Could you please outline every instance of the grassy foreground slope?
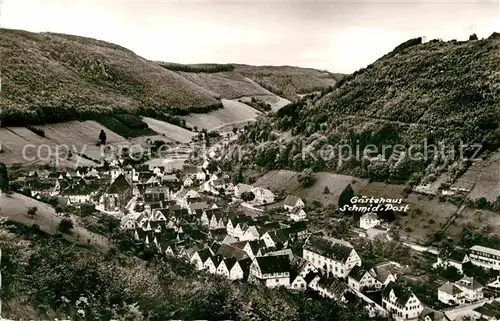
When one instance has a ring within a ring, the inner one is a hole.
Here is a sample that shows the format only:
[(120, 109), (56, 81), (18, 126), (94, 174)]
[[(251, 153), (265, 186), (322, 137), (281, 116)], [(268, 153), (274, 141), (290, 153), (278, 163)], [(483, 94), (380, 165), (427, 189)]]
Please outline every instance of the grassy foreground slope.
[(370, 319), (360, 304), (353, 304), (345, 307), (328, 298), (312, 298), (302, 294), (295, 294), (283, 289), (269, 289), (260, 285), (254, 285), (244, 282), (235, 282), (203, 272), (195, 271), (194, 267), (173, 258), (156, 257), (152, 254), (153, 249), (134, 244), (133, 233), (123, 233), (114, 229), (110, 233), (116, 246), (103, 255), (90, 247), (82, 247), (23, 224), (0, 220), (0, 246), (2, 250), (2, 317), (13, 320), (52, 320), (56, 319), (75, 320), (233, 320), (277, 321), (286, 320), (341, 320), (364, 321), (371, 320), (382, 321), (387, 320), (382, 318)]
[(0, 29), (0, 63), (2, 67), (2, 98), (0, 102), (0, 118), (4, 125), (20, 125), (39, 122), (54, 122), (80, 118), (91, 118), (97, 115), (118, 111), (125, 112), (134, 112), (139, 107), (167, 108), (166, 107), (189, 109), (220, 105), (214, 94), (196, 85), (177, 74), (139, 56), (129, 50), (114, 44), (89, 38), (49, 33), (34, 33), (18, 30)]

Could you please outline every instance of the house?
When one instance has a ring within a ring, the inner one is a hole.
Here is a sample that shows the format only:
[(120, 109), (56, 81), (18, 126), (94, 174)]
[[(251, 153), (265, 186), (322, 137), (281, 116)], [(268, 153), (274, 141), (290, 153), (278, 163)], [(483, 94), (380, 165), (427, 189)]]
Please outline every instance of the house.
[(499, 302), (495, 300), (494, 301), (487, 303), (483, 304), (483, 305), (473, 309), (473, 316), (474, 320), (481, 320), (496, 321), (500, 320), (500, 302)]
[(446, 304), (451, 305), (464, 304), (465, 302), (465, 296), (464, 291), (463, 291), (453, 283), (448, 282), (439, 287), (438, 290), (438, 300)]
[(476, 245), (471, 247), (469, 256), (471, 263), (475, 265), (485, 267), (483, 268), (491, 269), (500, 270), (500, 250), (490, 248), (482, 246)]
[(424, 321), (451, 321), (451, 319), (447, 317), (445, 313), (426, 307), (425, 306), (419, 317), (419, 320)]
[(361, 259), (354, 249), (346, 244), (338, 243), (333, 243), (327, 240), (312, 235), (307, 241), (303, 249), (303, 258), (311, 262), (317, 268), (322, 270), (327, 273), (337, 277), (343, 278), (347, 277), (352, 268), (356, 265), (361, 266)]
[(454, 283), (458, 288), (464, 292), (464, 297), (467, 303), (468, 302), (472, 302), (483, 299), (484, 295), (483, 294), (483, 286), (472, 277), (470, 277), (464, 276), (463, 278), (459, 280)]
[(356, 265), (352, 269), (348, 275), (348, 286), (357, 291), (361, 291), (365, 289), (379, 289), (382, 287), (382, 283), (377, 279), (377, 275), (373, 269), (369, 270), (366, 270)]
[(235, 263), (237, 262), (236, 259), (232, 258), (223, 258), (218, 266), (216, 270), (216, 274), (219, 275), (224, 276), (224, 277), (229, 279), (230, 277), (230, 272)]
[(216, 274), (217, 272), (217, 267), (219, 266), (223, 259), (223, 257), (219, 255), (214, 255), (216, 256), (212, 256), (208, 257), (204, 263), (203, 268), (205, 270), (212, 274)]
[(348, 289), (347, 284), (341, 280), (337, 278), (331, 277), (324, 277), (317, 280), (315, 288), (321, 296), (326, 297), (333, 299), (337, 301), (341, 301), (345, 302), (346, 300), (344, 296)]
[(305, 291), (307, 288), (307, 283), (302, 275), (293, 271), (292, 271), (290, 275), (290, 290), (295, 291)]
[(237, 184), (234, 189), (234, 195), (236, 198), (240, 198), (242, 194), (246, 192), (250, 192), (254, 187), (251, 185), (244, 184), (240, 183), (241, 184)]
[(290, 275), (291, 269), (289, 257), (288, 255), (283, 255), (281, 256), (270, 256), (256, 257), (253, 261), (250, 267), (250, 276), (255, 279), (261, 280), (266, 286), (270, 288), (280, 286), (289, 287), (290, 283)]
[(232, 280), (247, 280), (249, 276), (250, 272), (250, 267), (252, 263), (252, 261), (250, 258), (246, 258), (241, 260), (236, 261), (232, 268), (231, 267), (229, 279)]
[(249, 256), (247, 252), (241, 248), (238, 247), (231, 244), (221, 244), (217, 252), (217, 255), (221, 255), (225, 258), (233, 258), (237, 260), (238, 261), (248, 258)]
[(285, 200), (284, 205), (284, 209), (290, 211), (297, 208), (302, 208), (306, 205), (305, 204), (302, 200), (302, 199), (294, 195), (288, 195)]
[(287, 228), (284, 228), (280, 229), (267, 232), (262, 235), (261, 240), (265, 243), (267, 248), (286, 247), (284, 248), (288, 247), (289, 239), (289, 235), (288, 230)]
[(295, 237), (297, 240), (306, 239), (309, 234), (307, 228), (307, 223), (304, 221), (298, 221), (300, 222), (295, 222), (291, 224), (287, 231), (288, 232), (290, 237)]
[(200, 197), (199, 193), (194, 190), (183, 188), (176, 193), (175, 193), (173, 197), (176, 202), (182, 207), (187, 208), (189, 204), (189, 199), (198, 198)]
[(391, 282), (395, 282), (397, 278), (397, 273), (395, 272), (395, 268), (393, 263), (389, 262), (385, 263), (382, 263), (376, 266), (374, 269), (376, 276), (377, 279), (382, 285), (384, 287)]
[(293, 269), (299, 272), (297, 273), (303, 277), (305, 277), (308, 273), (312, 272), (317, 273), (318, 271), (311, 262), (302, 258), (303, 257), (295, 256), (294, 257), (291, 262)]
[(188, 213), (192, 215), (194, 215), (198, 209), (202, 211), (208, 208), (208, 204), (205, 202), (192, 202), (194, 203), (189, 203), (188, 208)]
[(411, 290), (403, 287), (391, 281), (382, 291), (382, 307), (396, 320), (405, 320), (418, 318), (424, 307), (420, 300), (417, 298)]
[(294, 221), (301, 221), (306, 219), (306, 213), (303, 208), (298, 207), (294, 207), (296, 208), (291, 209), (289, 214), (289, 218)]
[(197, 270), (202, 270), (207, 259), (214, 255), (214, 253), (212, 253), (210, 249), (206, 248), (204, 249), (196, 252), (191, 256), (190, 261), (191, 264), (194, 264)]
[(267, 204), (271, 204), (274, 203), (274, 199), (275, 197), (272, 191), (269, 190), (261, 187), (256, 187), (251, 190), (251, 191), (255, 196), (254, 201), (255, 203), (263, 205)]
[(470, 262), (470, 257), (465, 253), (460, 251), (454, 250), (450, 251), (443, 251), (439, 253), (437, 258), (437, 262), (433, 264), (433, 268), (441, 267), (445, 268), (452, 266), (458, 270), (463, 275), (463, 264)]
[(360, 227), (367, 230), (368, 229), (372, 228), (380, 224), (382, 222), (381, 221), (376, 213), (371, 212), (365, 214), (360, 217)]
[(158, 202), (165, 200), (168, 200), (169, 198), (170, 193), (168, 187), (150, 186), (145, 186), (145, 188), (143, 194), (144, 201), (147, 203), (151, 203)]
[(256, 240), (260, 239), (260, 233), (258, 227), (255, 225), (248, 225), (247, 227), (239, 239), (242, 241), (249, 241)]
[(134, 230), (138, 227), (134, 218), (128, 215), (123, 216), (120, 223), (120, 228), (124, 230)]
[(133, 195), (133, 190), (132, 186), (122, 173), (111, 183), (103, 195), (102, 200), (104, 204), (104, 209), (107, 211), (125, 210), (126, 206), (131, 199)]

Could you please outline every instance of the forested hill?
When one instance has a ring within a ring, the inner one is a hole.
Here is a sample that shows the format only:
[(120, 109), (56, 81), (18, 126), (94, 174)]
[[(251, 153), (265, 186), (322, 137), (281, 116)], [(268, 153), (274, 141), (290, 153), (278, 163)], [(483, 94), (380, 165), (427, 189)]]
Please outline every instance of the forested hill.
[[(391, 163), (386, 161), (391, 154), (391, 148), (383, 161), (352, 159), (340, 165), (338, 155), (326, 161), (300, 156), (302, 145), (314, 146), (314, 150), (318, 150), (325, 144), (336, 146), (347, 143), (362, 150), (370, 143), (376, 146), (401, 144), (407, 147), (411, 144), (422, 144), (425, 138), (428, 144), (442, 141), (452, 150), (460, 143), (483, 143), (486, 149), (496, 149), (500, 144), (500, 109), (498, 73), (500, 69), (498, 51), (499, 40), (493, 36), (488, 39), (444, 42), (437, 39), (423, 44), (420, 38), (407, 41), (369, 66), (343, 78), (332, 91), (309, 96), (280, 110), (273, 119), (260, 121), (251, 126), (240, 143), (246, 143), (251, 151), (257, 146), (262, 146), (262, 153), (252, 153), (255, 163), (268, 168), (285, 168), (300, 170), (310, 167), (317, 170), (328, 170), (344, 172), (362, 176), (385, 178), (392, 176), (396, 179), (407, 179), (414, 173), (423, 170), (431, 159), (411, 164), (404, 162)], [(281, 142), (278, 138), (283, 131), (287, 133)]]
[[(249, 71), (260, 67), (211, 64), (199, 65), (187, 65), (160, 63), (142, 58), (131, 51), (118, 45), (90, 38), (52, 33), (34, 33), (20, 30), (0, 29), (0, 59), (2, 82), (0, 102), (0, 120), (3, 126), (55, 122), (79, 119), (95, 119), (103, 114), (132, 113), (151, 116), (157, 114), (184, 114), (192, 112), (206, 112), (222, 107), (221, 98), (231, 99), (251, 95), (269, 95), (269, 89), (285, 93), (295, 99), (298, 93), (306, 93), (326, 88), (335, 84), (337, 78), (317, 70), (292, 67), (272, 67), (273, 79), (257, 80), (268, 89), (252, 81), (249, 73), (257, 78), (269, 73), (268, 68), (257, 73)], [(276, 82), (276, 74), (287, 81)], [(235, 71), (242, 68), (242, 74)]]
[(89, 38), (49, 33), (34, 33), (18, 30), (0, 29), (0, 52), (2, 71), (2, 89), (0, 103), (1, 117), (4, 123), (29, 123), (43, 120), (50, 122), (67, 120), (79, 117), (86, 118), (113, 111), (134, 112), (140, 107), (151, 108), (204, 108), (221, 105), (214, 94), (188, 81), (181, 76), (135, 54), (131, 51), (117, 45)]

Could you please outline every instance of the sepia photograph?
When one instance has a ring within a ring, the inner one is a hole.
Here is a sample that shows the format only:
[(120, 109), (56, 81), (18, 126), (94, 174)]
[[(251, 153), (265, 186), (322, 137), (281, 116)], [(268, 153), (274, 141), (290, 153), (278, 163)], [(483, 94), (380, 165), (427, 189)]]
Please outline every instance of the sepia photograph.
[(0, 321), (139, 321), (198, 320), (223, 321), (500, 321), (500, 2), (496, 0), (254, 0), (0, 0)]

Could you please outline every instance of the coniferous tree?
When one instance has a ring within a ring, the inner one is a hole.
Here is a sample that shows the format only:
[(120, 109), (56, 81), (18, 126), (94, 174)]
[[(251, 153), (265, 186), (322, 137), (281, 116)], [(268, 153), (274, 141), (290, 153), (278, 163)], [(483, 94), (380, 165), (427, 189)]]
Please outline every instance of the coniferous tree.
[(106, 143), (107, 138), (105, 133), (104, 130), (101, 130), (100, 134), (99, 135), (99, 140), (102, 145), (105, 145)]
[[(352, 205), (351, 200), (354, 195), (354, 190), (353, 190), (351, 185), (349, 183), (340, 195), (338, 201), (339, 209), (341, 209), (345, 206), (348, 205), (348, 206)], [(350, 211), (345, 211), (346, 213), (350, 213)]]
[(6, 165), (2, 163), (0, 163), (0, 192), (5, 192), (9, 191), (9, 186), (8, 173)]

